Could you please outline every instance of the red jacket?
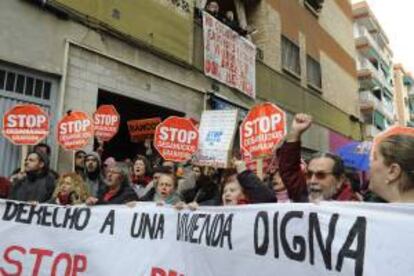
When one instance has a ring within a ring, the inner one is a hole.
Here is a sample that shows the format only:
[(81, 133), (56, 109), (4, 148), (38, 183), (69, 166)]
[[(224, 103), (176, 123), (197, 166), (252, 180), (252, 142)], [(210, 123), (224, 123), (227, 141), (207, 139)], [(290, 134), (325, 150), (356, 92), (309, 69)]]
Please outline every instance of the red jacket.
[[(299, 140), (298, 142), (284, 142), (282, 146), (276, 152), (279, 162), (279, 171), (282, 179), (288, 191), (290, 199), (294, 202), (308, 202), (308, 191), (306, 182), (306, 178), (300, 167), (301, 161), (300, 162), (301, 154), (301, 144)], [(338, 201), (355, 201), (359, 200), (355, 193), (353, 191), (349, 183), (344, 183), (340, 190), (338, 192), (332, 199)]]

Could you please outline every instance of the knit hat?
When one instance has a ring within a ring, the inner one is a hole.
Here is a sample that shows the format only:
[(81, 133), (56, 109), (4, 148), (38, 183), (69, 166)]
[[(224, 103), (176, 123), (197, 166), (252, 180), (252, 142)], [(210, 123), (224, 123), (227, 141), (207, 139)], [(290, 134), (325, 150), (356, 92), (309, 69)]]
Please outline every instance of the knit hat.
[(91, 151), (92, 152), (88, 152), (85, 156), (85, 160), (89, 157), (91, 156), (95, 158), (98, 162), (98, 167), (101, 167), (101, 158), (99, 154), (97, 152)]

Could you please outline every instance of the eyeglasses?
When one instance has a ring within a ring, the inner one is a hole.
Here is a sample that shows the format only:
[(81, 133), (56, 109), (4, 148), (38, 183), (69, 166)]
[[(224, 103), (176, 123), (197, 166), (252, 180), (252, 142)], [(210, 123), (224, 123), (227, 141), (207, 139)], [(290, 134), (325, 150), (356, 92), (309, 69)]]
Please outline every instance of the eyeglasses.
[(333, 174), (332, 172), (328, 172), (320, 171), (315, 172), (308, 170), (305, 175), (308, 180), (312, 178), (313, 175), (315, 175), (315, 178), (319, 180), (321, 180), (325, 179), (328, 175), (332, 175)]
[(116, 174), (121, 175), (122, 173), (122, 172), (117, 170), (111, 169), (107, 172), (111, 174)]

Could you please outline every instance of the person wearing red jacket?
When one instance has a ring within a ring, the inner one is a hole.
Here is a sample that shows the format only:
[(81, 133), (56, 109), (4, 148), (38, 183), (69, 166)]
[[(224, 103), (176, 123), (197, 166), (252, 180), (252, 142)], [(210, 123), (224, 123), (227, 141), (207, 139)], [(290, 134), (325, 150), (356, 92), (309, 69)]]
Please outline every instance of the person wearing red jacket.
[(323, 200), (352, 201), (356, 201), (360, 199), (352, 190), (350, 184), (346, 181), (344, 164), (340, 157), (329, 153), (324, 153), (316, 155), (312, 157), (305, 172), (301, 169), (301, 136), (312, 125), (312, 116), (305, 114), (296, 114), (293, 120), (290, 131), (286, 137), (284, 142), (276, 153), (279, 160), (279, 169), (281, 177), (288, 191), (290, 199), (294, 202), (317, 202)]

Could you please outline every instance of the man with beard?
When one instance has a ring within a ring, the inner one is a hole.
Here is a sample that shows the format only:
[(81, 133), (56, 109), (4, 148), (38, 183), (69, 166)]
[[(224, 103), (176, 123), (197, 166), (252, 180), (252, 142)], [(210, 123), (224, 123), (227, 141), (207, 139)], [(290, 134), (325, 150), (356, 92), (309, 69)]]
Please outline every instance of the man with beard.
[(85, 155), (84, 175), (84, 179), (89, 192), (92, 197), (97, 198), (100, 192), (105, 188), (105, 184), (103, 176), (101, 170), (101, 160), (99, 154), (95, 152), (91, 152)]
[(54, 191), (56, 179), (49, 172), (49, 159), (47, 155), (40, 151), (33, 151), (27, 155), (25, 160), (24, 177), (18, 179), (16, 178), (13, 182), (12, 188), (9, 197), (10, 199), (31, 202), (45, 202), (50, 199)]
[(85, 168), (85, 158), (86, 152), (82, 150), (78, 150), (75, 154), (75, 173), (81, 177), (84, 178)]
[(360, 199), (354, 192), (349, 184), (346, 180), (344, 164), (340, 157), (329, 153), (325, 153), (314, 155), (310, 160), (305, 173), (301, 169), (300, 153), (301, 151), (301, 140), (302, 134), (312, 125), (312, 117), (306, 114), (297, 114), (293, 120), (291, 128), (282, 146), (277, 150), (277, 154), (279, 161), (279, 168), (281, 177), (288, 191), (290, 199), (295, 202), (317, 202), (323, 200), (348, 201), (355, 201)]

